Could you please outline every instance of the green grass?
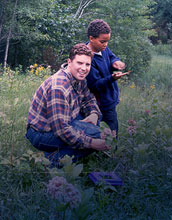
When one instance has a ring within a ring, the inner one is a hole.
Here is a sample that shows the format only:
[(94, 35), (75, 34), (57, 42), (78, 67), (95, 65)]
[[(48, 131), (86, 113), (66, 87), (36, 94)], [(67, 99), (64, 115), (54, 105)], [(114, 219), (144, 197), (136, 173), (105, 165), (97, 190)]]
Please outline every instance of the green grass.
[[(46, 192), (46, 185), (51, 178), (51, 171), (48, 170), (44, 162), (40, 162), (41, 155), (26, 141), (24, 137), (26, 130), (27, 113), (32, 96), (37, 88), (43, 80), (42, 78), (25, 75), (0, 75), (0, 98), (1, 102), (0, 109), (0, 173), (1, 177), (0, 186), (0, 219), (10, 220), (45, 219), (75, 219), (103, 219), (127, 220), (134, 219), (143, 220), (147, 219), (158, 220), (168, 220), (172, 219), (172, 138), (172, 99), (171, 94), (172, 90), (171, 85), (172, 60), (171, 57), (154, 55), (150, 70), (137, 82), (129, 81), (125, 82), (123, 81), (119, 82), (120, 94), (121, 101), (117, 108), (119, 121), (119, 134), (118, 149), (113, 158), (109, 158), (105, 154), (101, 153), (94, 154), (82, 161), (84, 168), (80, 176), (75, 180), (75, 184), (84, 192), (87, 189), (94, 189), (93, 195), (82, 203), (78, 209), (74, 210), (67, 208), (60, 207), (57, 201), (50, 198)], [(88, 173), (92, 171), (114, 171), (123, 179), (124, 183), (123, 187), (110, 188), (103, 185), (98, 186), (94, 186), (88, 177)], [(136, 133), (132, 135), (128, 133), (129, 122), (130, 118), (134, 120), (136, 124)]]
[(169, 88), (172, 88), (172, 56), (154, 55), (152, 59), (152, 61), (149, 72), (145, 74), (141, 80), (145, 81), (148, 84), (155, 84), (157, 88), (163, 88), (163, 87), (168, 91)]

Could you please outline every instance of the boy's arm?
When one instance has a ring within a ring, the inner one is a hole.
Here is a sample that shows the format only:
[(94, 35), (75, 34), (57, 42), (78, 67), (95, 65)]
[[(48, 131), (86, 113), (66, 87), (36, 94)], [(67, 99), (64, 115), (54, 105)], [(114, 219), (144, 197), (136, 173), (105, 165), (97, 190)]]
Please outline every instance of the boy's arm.
[(125, 68), (125, 63), (119, 60), (117, 61), (116, 61), (112, 64), (113, 68), (120, 70), (124, 70)]
[(121, 59), (119, 57), (115, 57), (117, 56), (107, 47), (107, 52), (109, 55), (111, 62), (111, 64), (114, 69), (121, 70), (125, 69), (125, 63), (119, 60)]
[(107, 75), (106, 77), (102, 78), (99, 71), (94, 64), (93, 62), (91, 68), (90, 72), (87, 77), (87, 82), (89, 89), (93, 92), (98, 92), (104, 90), (102, 89), (106, 89), (106, 87), (109, 83), (113, 83), (114, 81), (114, 80), (111, 74)]

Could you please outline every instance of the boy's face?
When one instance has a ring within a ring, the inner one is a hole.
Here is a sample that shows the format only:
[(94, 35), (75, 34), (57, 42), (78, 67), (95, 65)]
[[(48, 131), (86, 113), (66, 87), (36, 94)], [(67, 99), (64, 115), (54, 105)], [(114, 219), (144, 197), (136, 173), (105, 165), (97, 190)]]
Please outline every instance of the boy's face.
[(86, 77), (89, 73), (91, 66), (91, 57), (86, 55), (76, 55), (74, 59), (73, 60), (69, 59), (68, 60), (68, 65), (67, 70), (72, 74), (74, 78), (80, 81), (85, 79)]
[(95, 38), (91, 36), (89, 38), (90, 42), (90, 46), (93, 52), (99, 52), (105, 50), (108, 44), (108, 42), (110, 39), (111, 34), (110, 33), (108, 34), (100, 34), (99, 37)]

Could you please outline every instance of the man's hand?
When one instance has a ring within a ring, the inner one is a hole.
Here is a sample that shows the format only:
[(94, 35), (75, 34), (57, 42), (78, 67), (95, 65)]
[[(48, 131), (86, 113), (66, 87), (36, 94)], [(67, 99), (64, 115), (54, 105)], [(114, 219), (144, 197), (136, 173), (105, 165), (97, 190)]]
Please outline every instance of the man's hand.
[(94, 113), (90, 115), (85, 118), (86, 119), (81, 120), (81, 121), (90, 123), (96, 125), (97, 125), (98, 117), (99, 116), (95, 113)]
[(103, 139), (92, 139), (91, 146), (91, 148), (96, 150), (101, 151), (109, 150), (113, 147), (110, 146), (106, 146), (105, 140)]
[(125, 63), (120, 61), (115, 61), (112, 66), (116, 69), (121, 70), (125, 69)]

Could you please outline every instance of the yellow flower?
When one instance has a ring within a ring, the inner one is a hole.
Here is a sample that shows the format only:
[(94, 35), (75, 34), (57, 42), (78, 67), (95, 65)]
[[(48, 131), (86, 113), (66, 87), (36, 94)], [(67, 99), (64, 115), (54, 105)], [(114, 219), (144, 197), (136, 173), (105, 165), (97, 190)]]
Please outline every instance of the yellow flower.
[(34, 70), (35, 69), (31, 69), (30, 72), (30, 74), (33, 74)]
[(38, 74), (38, 70), (37, 70), (35, 71), (35, 75), (39, 76), (38, 75), (40, 74)]
[(155, 89), (155, 85), (151, 85), (150, 87), (151, 89)]
[(36, 63), (32, 66), (37, 67), (38, 65)]
[(41, 66), (42, 67), (39, 67), (40, 72), (41, 71), (45, 68)]
[(130, 88), (135, 88), (134, 82), (131, 86), (130, 84)]

